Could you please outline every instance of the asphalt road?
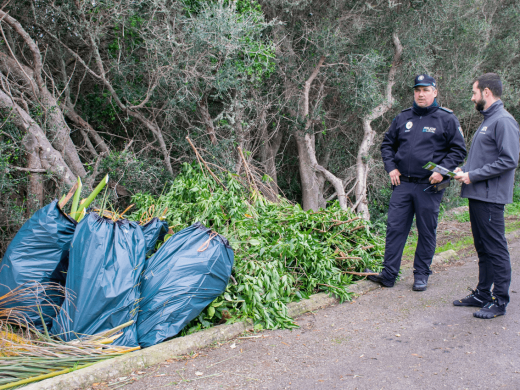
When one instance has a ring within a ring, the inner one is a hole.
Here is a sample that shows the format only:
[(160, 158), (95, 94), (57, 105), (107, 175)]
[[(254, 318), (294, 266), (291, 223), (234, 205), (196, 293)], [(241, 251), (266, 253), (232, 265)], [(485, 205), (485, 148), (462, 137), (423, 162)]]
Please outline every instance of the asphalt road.
[[(375, 389), (520, 389), (520, 240), (515, 240), (510, 246), (513, 269), (512, 293), (507, 315), (490, 320), (476, 319), (471, 314), (477, 309), (454, 307), (451, 302), (468, 294), (466, 287), (476, 285), (477, 275), (476, 257), (467, 258), (447, 268), (440, 268), (431, 276), (428, 290), (424, 292), (412, 292), (410, 278), (398, 282), (394, 288), (374, 290), (350, 303), (339, 304), (320, 311), (302, 316), (297, 321), (301, 328), (294, 330), (278, 330), (246, 335), (241, 338), (203, 350), (193, 357), (169, 361), (120, 380), (119, 384), (113, 383), (110, 387), (136, 390), (151, 389)], [(131, 379), (134, 383), (124, 385)]]

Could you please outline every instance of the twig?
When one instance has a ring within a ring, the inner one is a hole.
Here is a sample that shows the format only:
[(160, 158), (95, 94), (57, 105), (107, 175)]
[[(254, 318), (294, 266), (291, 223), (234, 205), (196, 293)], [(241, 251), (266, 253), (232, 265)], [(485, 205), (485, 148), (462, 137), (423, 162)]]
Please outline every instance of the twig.
[(206, 367), (206, 368), (210, 368), (214, 366), (229, 360), (236, 358), (238, 355), (234, 356), (233, 356), (224, 360), (218, 362)]
[(360, 257), (355, 257), (344, 256), (340, 257), (337, 257), (334, 259), (339, 260), (354, 259), (358, 260), (362, 260), (362, 258)]
[(16, 167), (18, 166), (9, 165), (9, 168), (15, 169), (21, 171), (35, 173), (44, 173), (48, 171), (46, 169), (32, 168)]
[(200, 159), (208, 171), (215, 180), (227, 191), (227, 189), (226, 187), (220, 180), (211, 170), (206, 163), (188, 136), (186, 138), (189, 143), (195, 152), (198, 159)]
[(360, 272), (348, 271), (344, 271), (343, 273), (356, 275), (359, 276), (365, 276), (378, 275), (378, 273), (370, 272)]
[(227, 373), (230, 374), (240, 376), (244, 378), (256, 381), (259, 381), (259, 379), (254, 378), (239, 374), (231, 372), (226, 371), (222, 371)]
[(352, 222), (356, 220), (362, 219), (362, 217), (360, 216), (358, 217), (357, 217), (350, 219), (346, 221), (339, 221), (335, 224), (331, 226), (331, 228), (337, 226), (344, 224), (346, 224)]
[(78, 187), (78, 182), (76, 181), (74, 185), (70, 190), (67, 195), (58, 205), (60, 209), (64, 209), (62, 208), (67, 204), (70, 199), (74, 194), (76, 191)]
[(246, 175), (249, 183), (252, 189), (257, 191), (258, 193), (259, 191), (254, 181), (254, 179), (252, 175), (248, 165), (242, 151), (241, 147), (237, 147), (238, 150), (242, 160), (243, 160), (244, 166), (246, 171)]
[(366, 227), (365, 225), (360, 225), (362, 226), (359, 226), (349, 231), (349, 233), (351, 233), (355, 231)]
[(222, 376), (222, 373), (217, 373), (209, 375), (205, 376), (202, 376), (197, 378), (189, 379), (185, 380), (183, 379), (184, 382), (189, 382), (197, 380), (211, 377)]

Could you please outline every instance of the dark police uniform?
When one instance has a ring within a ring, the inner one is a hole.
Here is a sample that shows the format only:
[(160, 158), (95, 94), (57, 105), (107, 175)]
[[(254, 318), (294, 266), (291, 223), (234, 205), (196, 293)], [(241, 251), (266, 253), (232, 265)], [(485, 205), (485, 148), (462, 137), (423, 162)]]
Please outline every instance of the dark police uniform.
[[(384, 267), (381, 276), (393, 284), (399, 272), (402, 254), (415, 213), (419, 236), (414, 261), (414, 274), (426, 277), (431, 274), (430, 267), (436, 245), (436, 232), (439, 207), (444, 190), (436, 192), (428, 180), (432, 173), (421, 167), (431, 161), (453, 171), (464, 159), (466, 155), (465, 144), (459, 122), (451, 110), (438, 106), (436, 99), (431, 106), (423, 108), (416, 105), (401, 112), (393, 121), (383, 140), (381, 151), (385, 169), (389, 173), (397, 168), (401, 174), (400, 179), (401, 184), (393, 187), (388, 214)], [(435, 79), (425, 75), (418, 75), (415, 85), (435, 85)]]

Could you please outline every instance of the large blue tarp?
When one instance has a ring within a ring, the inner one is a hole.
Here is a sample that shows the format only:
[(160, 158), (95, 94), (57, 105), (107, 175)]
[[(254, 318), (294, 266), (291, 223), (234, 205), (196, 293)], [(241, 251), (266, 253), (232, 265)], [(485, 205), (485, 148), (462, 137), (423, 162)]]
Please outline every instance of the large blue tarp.
[(196, 223), (172, 236), (161, 247), (148, 261), (141, 283), (141, 300), (137, 326), (139, 343), (141, 347), (149, 347), (176, 335), (209, 304), (225, 290), (231, 273), (234, 259), (234, 254), (226, 239), (200, 224)]
[(154, 218), (150, 221), (142, 226), (143, 233), (146, 241), (146, 256), (150, 256), (152, 254), (156, 244), (158, 241), (162, 241), (169, 230), (168, 225), (165, 221), (161, 221), (157, 218)]
[[(114, 222), (101, 217), (92, 212), (78, 224), (71, 246), (69, 268), (66, 281), (67, 297), (58, 316), (54, 322), (51, 332), (67, 341), (86, 335), (91, 335), (114, 328), (131, 320), (136, 320), (139, 301), (139, 282), (145, 261), (146, 242), (141, 228), (137, 223), (126, 220)], [(122, 336), (115, 341), (113, 345), (138, 346), (135, 321), (132, 326), (125, 328)]]
[(69, 249), (77, 223), (60, 210), (56, 200), (35, 213), (22, 227), (9, 245), (0, 265), (0, 296), (20, 286), (36, 291), (34, 298), (26, 302), (15, 302), (12, 306), (25, 307), (23, 311), (27, 319), (41, 330), (43, 329), (41, 318), (35, 305), (40, 305), (44, 321), (49, 328), (52, 323), (52, 318), (56, 316), (55, 310), (49, 302), (60, 307), (63, 301), (63, 296), (53, 289), (48, 287), (45, 291), (39, 285), (45, 286), (49, 283), (57, 283), (64, 285), (68, 266), (69, 254)]

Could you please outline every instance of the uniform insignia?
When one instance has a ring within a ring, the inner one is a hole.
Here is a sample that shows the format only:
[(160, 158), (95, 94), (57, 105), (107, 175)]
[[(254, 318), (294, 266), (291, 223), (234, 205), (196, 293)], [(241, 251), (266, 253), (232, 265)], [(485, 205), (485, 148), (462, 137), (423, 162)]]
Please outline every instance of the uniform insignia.
[(445, 107), (439, 107), (440, 109), (444, 111), (449, 113), (453, 113), (453, 110), (450, 109)]
[(424, 127), (422, 131), (422, 132), (435, 133), (436, 129), (437, 128), (429, 127)]
[(486, 133), (487, 127), (483, 127), (480, 132), (482, 133)]
[(422, 75), (418, 77), (418, 80), (421, 81), (424, 79), (424, 76)]
[(413, 125), (413, 122), (410, 121), (406, 123), (406, 129), (411, 129)]
[(462, 137), (464, 137), (463, 130), (462, 132), (462, 127), (460, 126), (459, 125), (458, 130), (460, 133)]

